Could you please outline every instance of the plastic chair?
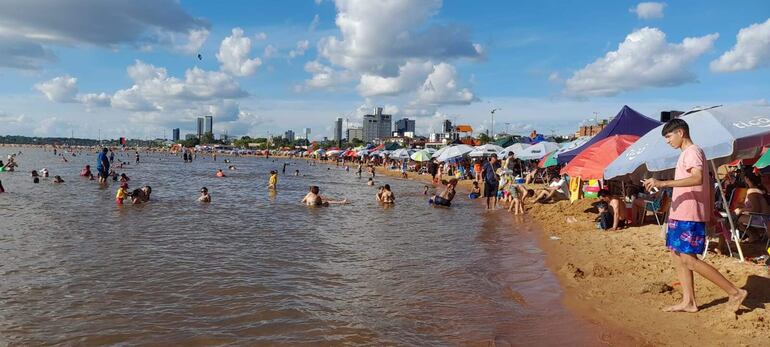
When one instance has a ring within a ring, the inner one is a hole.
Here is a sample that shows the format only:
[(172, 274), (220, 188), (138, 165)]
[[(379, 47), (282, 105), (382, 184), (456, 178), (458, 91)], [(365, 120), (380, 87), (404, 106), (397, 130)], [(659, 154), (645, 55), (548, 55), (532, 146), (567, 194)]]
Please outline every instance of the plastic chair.
[[(648, 211), (652, 211), (656, 219), (657, 225), (662, 225), (662, 222), (666, 220), (666, 215), (668, 212), (670, 203), (669, 194), (668, 190), (663, 190), (656, 199), (652, 200), (645, 200), (645, 207), (644, 216), (642, 217), (642, 221), (646, 216)], [(664, 215), (659, 218), (659, 214)]]

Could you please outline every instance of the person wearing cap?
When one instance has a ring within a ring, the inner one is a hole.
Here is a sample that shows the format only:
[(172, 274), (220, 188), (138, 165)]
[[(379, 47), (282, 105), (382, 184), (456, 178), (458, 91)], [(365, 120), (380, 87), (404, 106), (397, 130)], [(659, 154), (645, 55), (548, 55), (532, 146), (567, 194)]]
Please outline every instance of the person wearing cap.
[(127, 197), (128, 186), (127, 182), (122, 182), (119, 187), (116, 193), (115, 201), (117, 205), (123, 205), (123, 199), (124, 201)]
[(198, 199), (199, 202), (210, 203), (211, 201), (211, 197), (208, 192), (208, 190), (206, 187), (202, 187), (200, 190), (200, 196)]

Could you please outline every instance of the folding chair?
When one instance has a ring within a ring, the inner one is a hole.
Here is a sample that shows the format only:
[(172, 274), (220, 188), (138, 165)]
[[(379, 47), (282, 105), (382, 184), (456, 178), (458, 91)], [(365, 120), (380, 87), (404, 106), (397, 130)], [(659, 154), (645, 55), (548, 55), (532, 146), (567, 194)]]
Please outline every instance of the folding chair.
[[(648, 211), (652, 211), (656, 219), (657, 224), (660, 225), (666, 220), (670, 205), (670, 201), (669, 194), (668, 190), (663, 190), (656, 199), (652, 200), (645, 200), (645, 208), (644, 215), (642, 218), (642, 222), (646, 216)], [(662, 214), (661, 218), (658, 214)]]
[(765, 248), (770, 247), (770, 236), (768, 233), (768, 223), (770, 223), (770, 214), (756, 213), (749, 212), (749, 219), (746, 226), (746, 232), (751, 227), (764, 229), (765, 233), (763, 237), (767, 238), (767, 242)]

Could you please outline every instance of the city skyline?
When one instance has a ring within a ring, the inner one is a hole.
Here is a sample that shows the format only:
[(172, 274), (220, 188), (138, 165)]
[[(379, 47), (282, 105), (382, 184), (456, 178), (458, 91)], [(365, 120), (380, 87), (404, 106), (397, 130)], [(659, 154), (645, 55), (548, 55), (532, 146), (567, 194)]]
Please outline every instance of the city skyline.
[[(311, 139), (336, 138), (335, 119), (342, 118), (346, 127), (363, 126), (363, 116), (378, 106), (395, 119), (415, 119), (415, 131), (421, 135), (439, 131), (444, 120), (471, 125), (477, 134), (492, 128), (491, 110), (500, 109), (494, 114), (496, 127), (524, 135), (534, 129), (544, 133), (568, 134), (590, 118), (610, 118), (625, 104), (652, 118), (659, 118), (659, 112), (720, 104), (747, 103), (770, 106), (770, 39), (770, 2), (745, 0), (740, 7), (717, 1), (690, 2), (680, 1), (653, 2), (615, 1), (583, 3), (490, 1), (479, 7), (469, 3), (434, 0), (365, 1), (347, 0), (299, 0), (286, 3), (214, 3), (202, 1), (106, 2), (101, 7), (84, 0), (63, 2), (0, 3), (0, 121), (5, 135), (127, 138), (169, 137), (171, 129), (179, 128), (181, 134), (197, 133), (196, 117), (216, 117), (213, 132), (262, 137), (292, 129), (314, 128)], [(84, 17), (95, 19), (87, 26), (54, 23), (81, 23)], [(39, 13), (55, 13), (59, 21), (51, 21)]]

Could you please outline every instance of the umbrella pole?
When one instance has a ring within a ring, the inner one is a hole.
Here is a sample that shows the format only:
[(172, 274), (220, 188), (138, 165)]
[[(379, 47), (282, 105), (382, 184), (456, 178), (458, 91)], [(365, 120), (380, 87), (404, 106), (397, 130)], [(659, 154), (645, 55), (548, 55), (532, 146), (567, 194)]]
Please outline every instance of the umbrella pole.
[(731, 211), (729, 209), (729, 203), (728, 203), (718, 177), (717, 170), (713, 160), (711, 160), (711, 165), (714, 172), (714, 176), (716, 179), (718, 188), (720, 193), (720, 197), (725, 207), (727, 217), (729, 221), (730, 227), (730, 233), (736, 245), (741, 262), (744, 262), (744, 257), (740, 243), (740, 239), (737, 236), (735, 225), (733, 220)]

